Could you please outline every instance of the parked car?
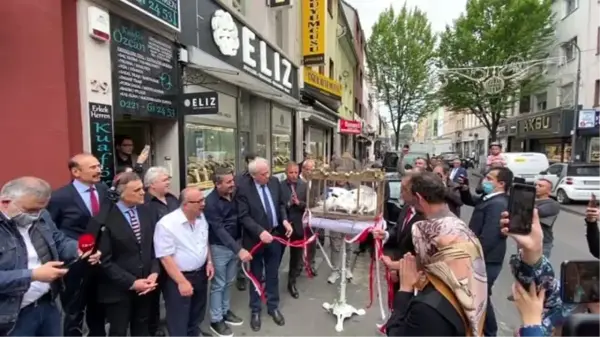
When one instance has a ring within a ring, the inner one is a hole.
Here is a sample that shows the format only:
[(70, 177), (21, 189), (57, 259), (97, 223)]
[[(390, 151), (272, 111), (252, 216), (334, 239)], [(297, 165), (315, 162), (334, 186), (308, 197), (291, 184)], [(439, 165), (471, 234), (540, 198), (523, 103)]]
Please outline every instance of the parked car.
[(450, 167), (454, 166), (453, 165), (453, 161), (456, 159), (460, 159), (460, 155), (458, 153), (452, 152), (448, 152), (450, 153), (443, 153), (438, 156), (444, 163)]
[(546, 155), (542, 153), (530, 152), (509, 152), (507, 153), (503, 153), (502, 155), (506, 162), (506, 166), (512, 171), (515, 177), (524, 179), (526, 183), (533, 184), (537, 175), (542, 171), (547, 170), (550, 166)]
[[(384, 154), (383, 162), (382, 164), (385, 172), (397, 172), (398, 159), (401, 154), (401, 151), (389, 151)], [(404, 164), (414, 167), (416, 158), (427, 158), (428, 154), (423, 152), (409, 152), (404, 158)]]
[(598, 164), (586, 163), (557, 163), (550, 166), (548, 169), (541, 172), (536, 176), (535, 180), (544, 179), (551, 181), (553, 185), (552, 195), (560, 204), (567, 204), (573, 201), (587, 201), (591, 199), (591, 195), (594, 194), (600, 198), (600, 168)]

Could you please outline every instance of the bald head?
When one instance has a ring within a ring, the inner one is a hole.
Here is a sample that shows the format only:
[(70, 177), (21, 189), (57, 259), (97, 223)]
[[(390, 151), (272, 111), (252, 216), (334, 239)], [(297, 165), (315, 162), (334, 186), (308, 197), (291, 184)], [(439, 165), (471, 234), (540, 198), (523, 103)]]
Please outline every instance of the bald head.
[(92, 185), (100, 182), (102, 174), (102, 168), (98, 160), (92, 154), (86, 153), (82, 153), (74, 156), (70, 159), (68, 163), (68, 167), (70, 171), (73, 178), (83, 183), (88, 185)]
[(199, 188), (195, 187), (188, 187), (182, 190), (180, 197), (181, 203), (181, 208), (183, 212), (188, 220), (194, 220), (200, 216), (204, 208), (205, 204), (205, 199), (204, 194)]

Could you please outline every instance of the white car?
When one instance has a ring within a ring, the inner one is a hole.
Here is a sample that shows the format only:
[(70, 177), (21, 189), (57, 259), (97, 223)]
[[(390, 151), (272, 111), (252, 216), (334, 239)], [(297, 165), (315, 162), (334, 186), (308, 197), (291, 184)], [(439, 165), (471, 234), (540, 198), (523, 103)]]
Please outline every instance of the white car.
[(598, 164), (586, 163), (557, 163), (552, 165), (546, 170), (537, 175), (535, 180), (544, 179), (551, 181), (553, 186), (551, 196), (556, 198), (557, 201), (562, 204), (567, 204), (573, 201), (587, 201), (591, 199), (591, 195), (594, 194), (600, 199), (600, 167)]

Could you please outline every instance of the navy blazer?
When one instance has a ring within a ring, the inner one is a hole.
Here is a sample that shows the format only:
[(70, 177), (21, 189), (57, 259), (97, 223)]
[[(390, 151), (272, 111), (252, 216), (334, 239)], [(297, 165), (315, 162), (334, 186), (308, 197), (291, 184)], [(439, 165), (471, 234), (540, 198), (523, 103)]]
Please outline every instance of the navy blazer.
[[(91, 217), (89, 210), (76, 189), (71, 182), (64, 186), (53, 192), (47, 208), (58, 229), (60, 229), (64, 234), (73, 239), (78, 240), (79, 236), (87, 231), (87, 227)], [(99, 183), (94, 185), (98, 194), (101, 210), (107, 206), (109, 189), (104, 183)]]
[(267, 215), (257, 190), (253, 179), (248, 176), (240, 179), (235, 192), (235, 200), (237, 205), (239, 220), (243, 227), (242, 241), (244, 249), (250, 249), (260, 240), (259, 236), (265, 230), (275, 235), (282, 235), (286, 232), (283, 226), (283, 220), (289, 220), (286, 209), (286, 201), (282, 191), (279, 179), (271, 176), (267, 184), (273, 201), (275, 209), (273, 210), (276, 214), (278, 225), (274, 230), (268, 220)]
[[(459, 167), (457, 172), (455, 176), (453, 177), (452, 181), (456, 183), (460, 182), (458, 181), (459, 177), (463, 176), (468, 178), (468, 174), (467, 170), (463, 167)], [(452, 166), (450, 169), (449, 175), (449, 177), (454, 169)]]

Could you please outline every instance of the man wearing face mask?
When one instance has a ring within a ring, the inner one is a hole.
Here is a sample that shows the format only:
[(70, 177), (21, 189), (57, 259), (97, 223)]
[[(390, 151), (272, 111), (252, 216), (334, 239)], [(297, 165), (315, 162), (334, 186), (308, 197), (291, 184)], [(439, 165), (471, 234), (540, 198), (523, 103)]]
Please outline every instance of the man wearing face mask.
[(482, 182), (482, 188), (485, 196), (479, 198), (471, 195), (468, 184), (462, 179), (460, 179), (461, 187), (461, 199), (465, 205), (473, 206), (474, 208), (469, 224), (470, 229), (473, 231), (480, 241), (484, 253), (484, 257), (488, 282), (488, 306), (485, 321), (484, 336), (496, 336), (498, 328), (490, 298), (493, 285), (501, 271), (506, 251), (506, 236), (501, 233), (500, 221), (502, 212), (506, 211), (508, 206), (508, 198), (507, 193), (511, 186), (513, 179), (513, 174), (510, 169), (503, 167), (494, 167), (488, 171)]
[[(79, 236), (85, 233), (90, 219), (109, 207), (108, 194), (108, 187), (100, 181), (102, 172), (102, 168), (98, 160), (92, 154), (82, 153), (71, 158), (68, 163), (68, 167), (73, 180), (64, 186), (53, 192), (47, 208), (54, 222), (63, 233), (74, 240), (78, 240)], [(69, 268), (69, 273), (63, 278), (64, 284), (60, 297), (64, 317), (63, 336), (82, 336), (84, 315), (89, 332), (88, 336), (106, 336), (105, 323), (103, 307), (98, 303), (96, 293), (97, 284), (95, 274), (98, 268), (82, 264), (77, 264)]]
[[(58, 294), (60, 283), (56, 281), (66, 274), (68, 270), (64, 264), (75, 260), (80, 254), (77, 241), (70, 239), (57, 229), (48, 212), (44, 210), (50, 198), (51, 190), (49, 183), (34, 177), (21, 177), (5, 184), (0, 191), (0, 253), (0, 326), (0, 335), (23, 336), (58, 336), (62, 334), (61, 323), (61, 314), (55, 303), (55, 299)], [(89, 257), (89, 263), (96, 263), (100, 256), (99, 252)]]

